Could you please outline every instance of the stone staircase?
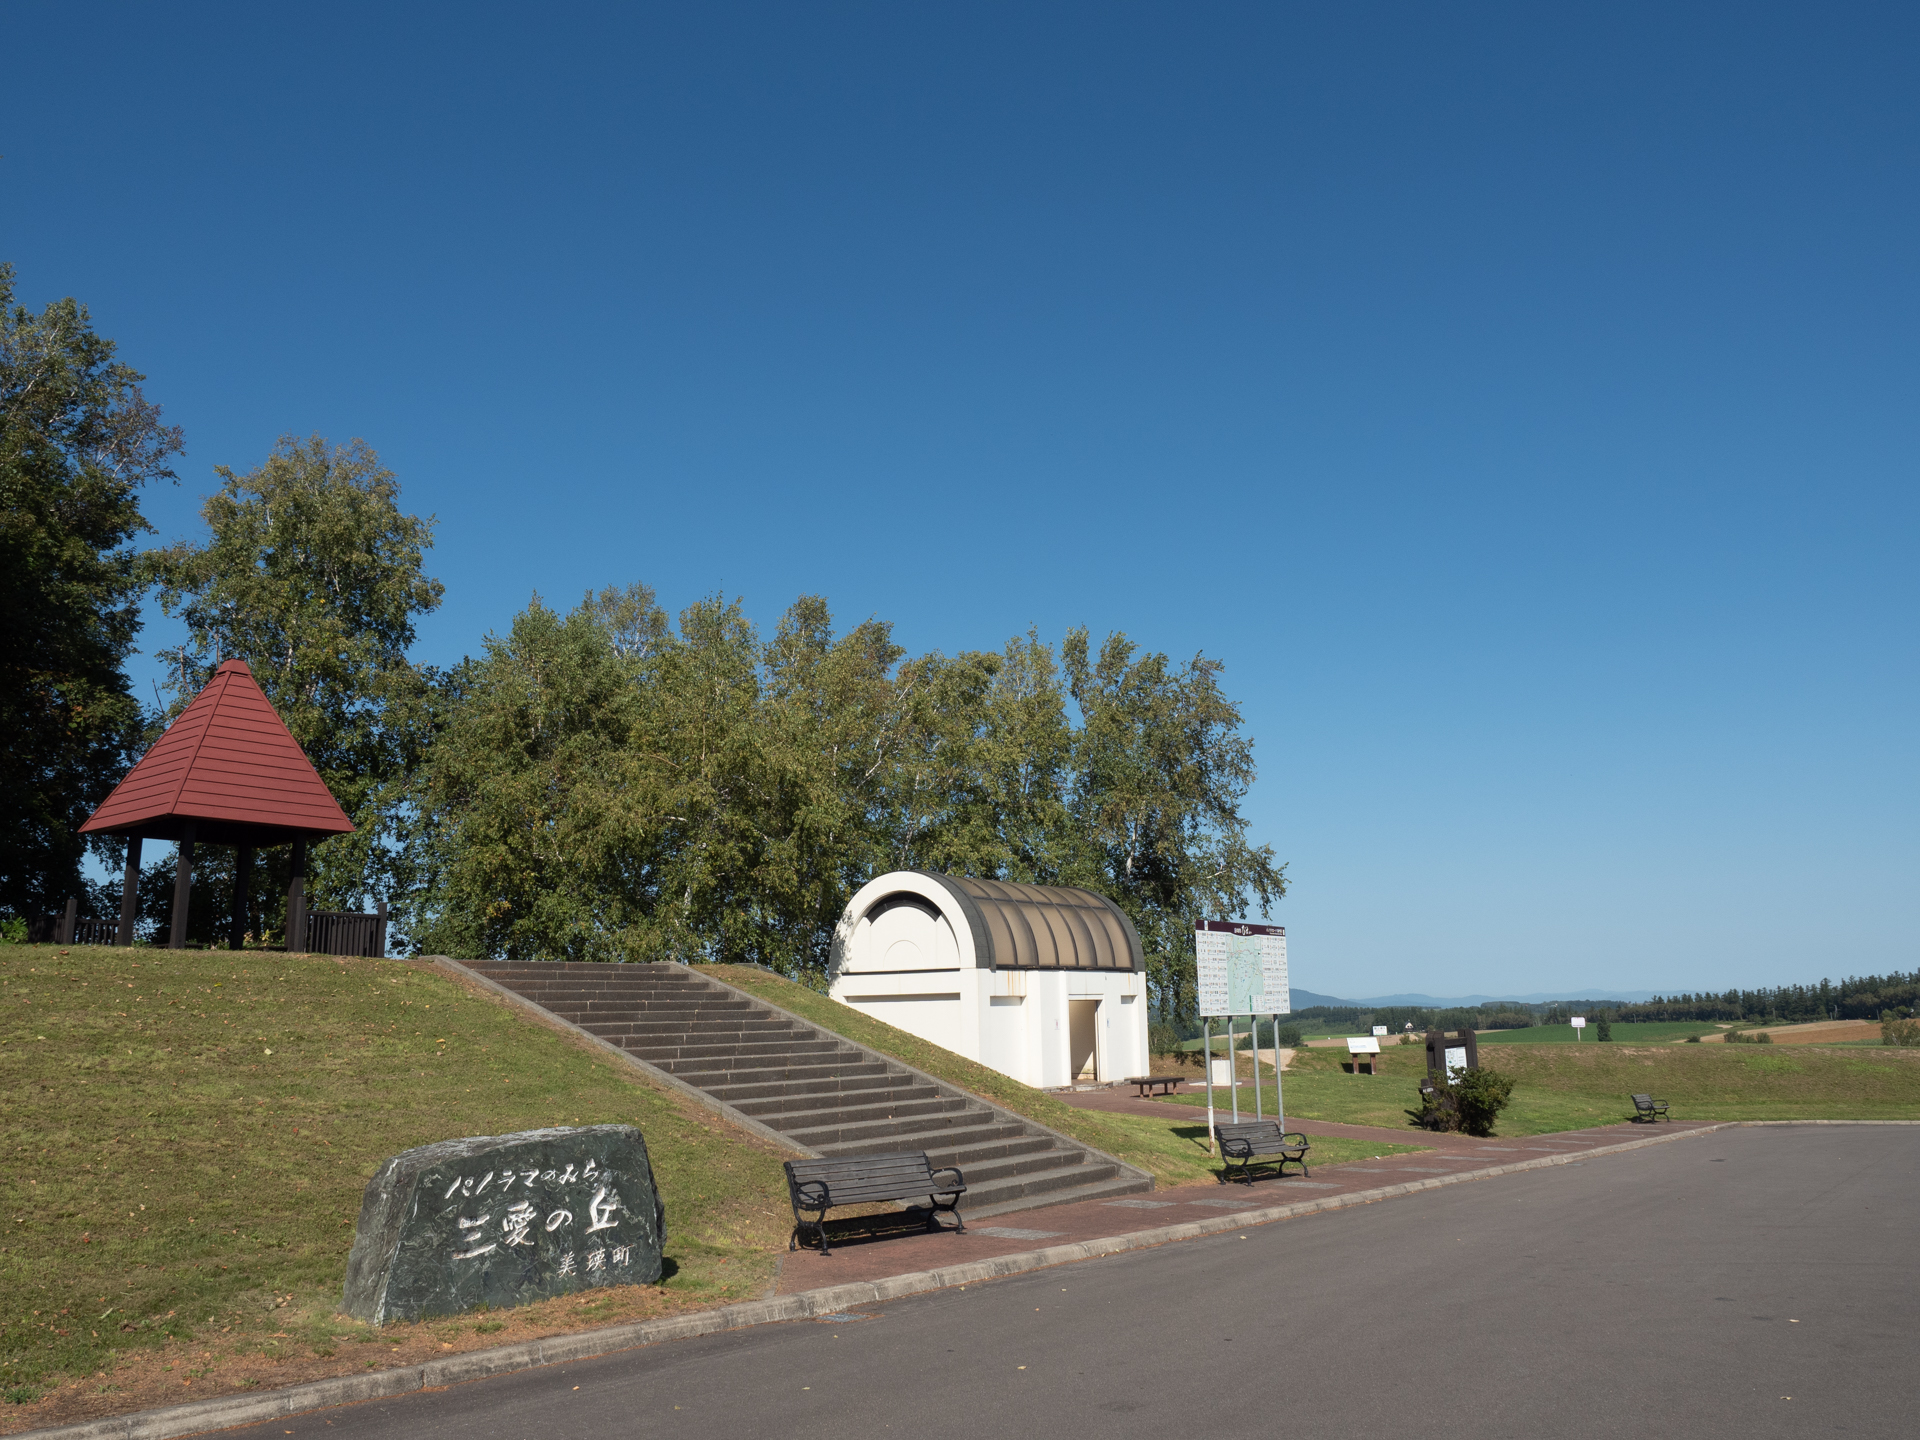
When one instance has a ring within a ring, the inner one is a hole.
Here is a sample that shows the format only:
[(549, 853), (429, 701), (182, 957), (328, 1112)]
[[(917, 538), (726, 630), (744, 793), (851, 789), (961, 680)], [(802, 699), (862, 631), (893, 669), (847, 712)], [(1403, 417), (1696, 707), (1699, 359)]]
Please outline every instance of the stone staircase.
[(961, 1212), (969, 1220), (1046, 1205), (1150, 1191), (1150, 1175), (678, 964), (644, 964), (456, 962), (462, 967), (703, 1095), (712, 1108), (763, 1127), (794, 1148), (820, 1157), (924, 1149), (934, 1166), (958, 1166), (969, 1187)]

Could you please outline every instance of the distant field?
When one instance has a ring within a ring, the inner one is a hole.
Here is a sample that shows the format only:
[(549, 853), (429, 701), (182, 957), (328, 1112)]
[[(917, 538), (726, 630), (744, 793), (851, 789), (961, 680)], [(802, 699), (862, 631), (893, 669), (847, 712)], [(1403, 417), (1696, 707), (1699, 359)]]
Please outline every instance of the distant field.
[[(1523, 1045), (1483, 1050), (1482, 1061), (1516, 1078), (1513, 1101), (1501, 1118), (1499, 1133), (1512, 1136), (1550, 1133), (1631, 1119), (1630, 1094), (1649, 1091), (1670, 1102), (1674, 1119), (1920, 1119), (1920, 1051), (1873, 1047), (1849, 1048), (1659, 1044), (1632, 1046), (1615, 1044)], [(1353, 1075), (1340, 1070), (1345, 1051), (1299, 1050), (1285, 1076), (1286, 1113), (1293, 1118), (1390, 1127), (1414, 1134), (1408, 1112), (1417, 1108), (1417, 1084), (1425, 1069), (1424, 1047), (1383, 1046), (1379, 1076)], [(1202, 1096), (1184, 1096), (1169, 1103), (1205, 1104)]]
[[(1719, 1034), (1720, 1027), (1705, 1022), (1615, 1022), (1612, 1026), (1613, 1044), (1653, 1043), (1682, 1041), (1689, 1035)], [(1492, 1044), (1595, 1043), (1595, 1028), (1591, 1023), (1576, 1043), (1576, 1033), (1570, 1025), (1536, 1026), (1519, 1029), (1480, 1032), (1478, 1043), (1483, 1046)]]

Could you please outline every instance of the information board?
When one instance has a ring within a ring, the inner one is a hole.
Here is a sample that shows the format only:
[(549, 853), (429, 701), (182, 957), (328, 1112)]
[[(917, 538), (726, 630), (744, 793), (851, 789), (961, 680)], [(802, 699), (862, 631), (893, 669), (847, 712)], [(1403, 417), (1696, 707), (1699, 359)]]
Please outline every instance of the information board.
[(1203, 1017), (1287, 1014), (1291, 1009), (1284, 927), (1241, 922), (1201, 920), (1196, 927), (1199, 1014)]
[(1346, 1043), (1350, 1053), (1356, 1055), (1365, 1054), (1376, 1055), (1380, 1053), (1380, 1045), (1377, 1037), (1348, 1037)]

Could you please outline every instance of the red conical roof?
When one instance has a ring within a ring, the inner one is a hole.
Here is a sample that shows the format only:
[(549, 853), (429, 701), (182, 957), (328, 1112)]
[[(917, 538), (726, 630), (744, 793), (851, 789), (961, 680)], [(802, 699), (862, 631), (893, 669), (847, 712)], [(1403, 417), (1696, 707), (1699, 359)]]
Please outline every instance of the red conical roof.
[(181, 839), (190, 820), (196, 839), (213, 843), (270, 845), (299, 837), (352, 832), (353, 826), (242, 661), (221, 663), (212, 679), (81, 828), (82, 833), (137, 834), (148, 838)]

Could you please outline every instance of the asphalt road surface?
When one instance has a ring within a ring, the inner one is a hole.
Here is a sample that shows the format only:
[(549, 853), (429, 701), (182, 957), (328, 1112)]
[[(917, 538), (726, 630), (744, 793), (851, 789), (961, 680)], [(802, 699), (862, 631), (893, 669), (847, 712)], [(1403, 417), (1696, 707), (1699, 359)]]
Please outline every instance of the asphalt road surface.
[(1088, 1436), (1100, 1440), (1311, 1433), (1442, 1437), (1920, 1435), (1920, 1127), (1806, 1127), (1733, 1130), (1586, 1161), (865, 1308), (872, 1318), (790, 1323), (660, 1345), (594, 1360), (280, 1420), (239, 1433), (281, 1440), (557, 1440), (660, 1435), (680, 1440), (900, 1436), (923, 1440)]

